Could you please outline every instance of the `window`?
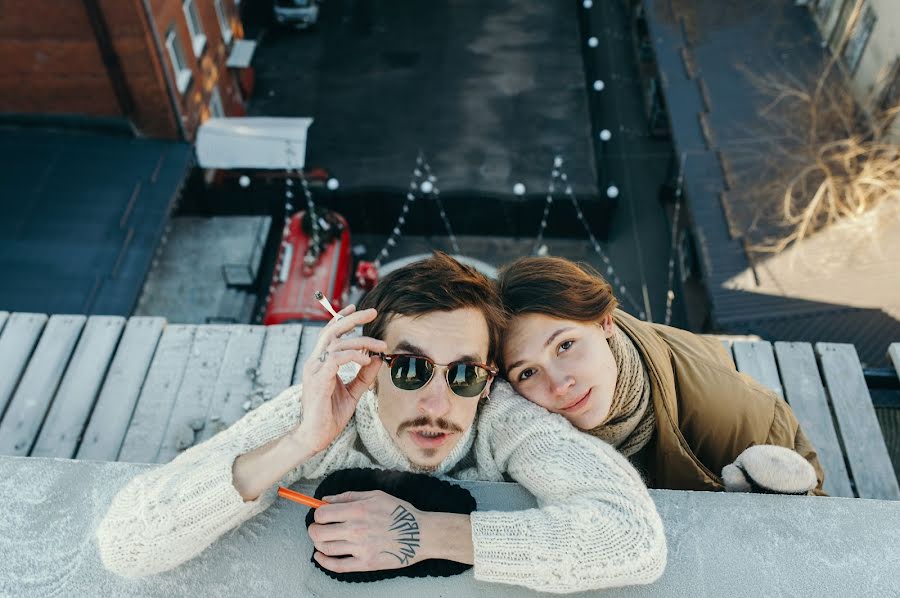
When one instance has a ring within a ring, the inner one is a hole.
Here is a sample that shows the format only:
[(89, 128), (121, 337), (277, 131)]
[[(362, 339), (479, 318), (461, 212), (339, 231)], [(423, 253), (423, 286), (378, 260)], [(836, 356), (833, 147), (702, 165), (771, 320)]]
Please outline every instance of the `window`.
[(168, 32), (166, 39), (166, 46), (175, 76), (176, 84), (179, 92), (183, 94), (188, 87), (192, 77), (192, 73), (185, 60), (182, 50), (182, 45), (174, 28)]
[(209, 107), (211, 117), (218, 118), (222, 118), (226, 116), (219, 91), (217, 86), (213, 88), (210, 98)]
[(184, 0), (183, 5), (183, 10), (191, 37), (192, 46), (195, 56), (200, 56), (205, 48), (206, 42), (206, 37), (203, 32), (202, 25), (194, 0)]
[(870, 6), (866, 6), (861, 17), (856, 23), (844, 49), (843, 54), (843, 58), (848, 69), (853, 73), (858, 66), (870, 36), (877, 20), (874, 12)]
[(230, 43), (233, 36), (230, 23), (221, 0), (215, 0), (214, 4), (216, 11), (223, 39), (226, 45)]

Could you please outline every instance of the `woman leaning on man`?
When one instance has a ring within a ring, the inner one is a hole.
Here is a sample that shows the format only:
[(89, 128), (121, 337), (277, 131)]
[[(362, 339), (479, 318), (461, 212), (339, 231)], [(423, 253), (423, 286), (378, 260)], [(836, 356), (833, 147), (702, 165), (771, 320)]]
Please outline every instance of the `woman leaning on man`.
[(500, 272), (499, 293), (511, 318), (503, 341), (501, 370), (515, 389), (527, 399), (565, 417), (576, 427), (617, 447), (642, 473), (650, 487), (689, 490), (719, 490), (822, 495), (823, 472), (813, 448), (786, 402), (745, 374), (739, 373), (719, 341), (675, 328), (644, 322), (619, 310), (611, 287), (596, 271), (561, 258), (533, 257), (515, 261)]

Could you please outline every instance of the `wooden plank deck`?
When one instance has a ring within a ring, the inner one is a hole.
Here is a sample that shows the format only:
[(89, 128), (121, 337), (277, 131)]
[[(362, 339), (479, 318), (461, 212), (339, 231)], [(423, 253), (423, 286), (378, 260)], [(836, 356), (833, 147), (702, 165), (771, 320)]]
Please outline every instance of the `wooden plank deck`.
[(781, 375), (786, 397), (809, 439), (816, 448), (819, 459), (826, 473), (824, 489), (830, 496), (852, 497), (854, 496), (843, 454), (833, 422), (824, 387), (819, 374), (815, 356), (811, 346), (807, 343), (776, 342), (774, 347)]
[(48, 319), (44, 314), (16, 313), (9, 316), (0, 337), (0, 417), (2, 417), (31, 356), (33, 350)]
[(815, 350), (822, 364), (823, 375), (829, 389), (848, 461), (852, 470), (859, 497), (900, 500), (900, 491), (865, 381), (855, 348), (851, 345), (832, 343), (816, 343)]
[(55, 315), (50, 318), (25, 371), (0, 425), (0, 454), (19, 456), (29, 455), (63, 375), (86, 319), (84, 315)]
[[(303, 363), (311, 356), (323, 324), (273, 326), (167, 325), (163, 318), (136, 317), (129, 319), (92, 317), (54, 316), (0, 312), (0, 405), (10, 404), (0, 415), (0, 454), (70, 457), (84, 459), (164, 463), (188, 447), (210, 437), (301, 378)], [(778, 343), (724, 337), (721, 341), (741, 371), (756, 378), (788, 401), (817, 450), (826, 473), (826, 491), (833, 496), (900, 499), (900, 493), (853, 346), (803, 343)], [(900, 369), (899, 342), (889, 352)]]
[(30, 456), (71, 458), (75, 453), (79, 439), (98, 396), (98, 392), (105, 376), (126, 321), (122, 316), (93, 316), (88, 319), (77, 345), (68, 368), (41, 430)]
[(207, 412), (203, 418), (204, 425), (195, 436), (195, 444), (203, 441), (228, 427), (244, 414), (243, 404), (253, 392), (265, 336), (265, 326), (236, 325), (232, 327), (220, 373), (216, 380)]
[(128, 322), (87, 427), (77, 453), (77, 458), (110, 461), (117, 459), (144, 383), (165, 324), (164, 318), (154, 317), (131, 317)]
[(168, 427), (169, 417), (177, 395), (188, 358), (196, 327), (188, 325), (169, 325), (164, 330), (152, 362), (120, 450), (116, 460), (122, 461), (151, 463), (155, 462), (166, 431)]
[(734, 360), (738, 370), (749, 375), (759, 382), (775, 391), (783, 399), (784, 394), (771, 343), (764, 341), (735, 341), (732, 345)]

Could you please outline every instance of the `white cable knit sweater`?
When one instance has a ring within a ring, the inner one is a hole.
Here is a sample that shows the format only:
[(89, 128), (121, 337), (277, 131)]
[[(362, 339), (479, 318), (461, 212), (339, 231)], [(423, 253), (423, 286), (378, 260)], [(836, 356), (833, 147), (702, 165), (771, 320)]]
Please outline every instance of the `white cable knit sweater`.
[[(452, 479), (498, 481), (511, 478), (535, 495), (539, 508), (513, 512), (477, 511), (471, 515), (475, 579), (521, 585), (541, 591), (566, 592), (652, 582), (660, 576), (666, 564), (666, 544), (661, 521), (640, 477), (627, 460), (606, 443), (576, 430), (567, 421), (521, 398), (504, 382), (498, 381), (474, 425), (435, 472)], [(287, 433), (300, 422), (300, 385), (286, 390), (211, 439), (184, 452), (171, 462), (136, 477), (117, 494), (96, 533), (104, 566), (120, 575), (134, 577), (166, 571), (200, 554), (220, 536), (269, 507), (276, 498), (275, 487), (252, 502), (244, 502), (232, 484), (232, 464), (237, 457)], [(370, 391), (361, 399), (353, 419), (330, 447), (288, 474), (281, 483), (288, 486), (300, 478), (316, 478), (347, 467), (377, 467), (410, 471), (410, 463), (395, 445), (377, 416), (377, 398)]]

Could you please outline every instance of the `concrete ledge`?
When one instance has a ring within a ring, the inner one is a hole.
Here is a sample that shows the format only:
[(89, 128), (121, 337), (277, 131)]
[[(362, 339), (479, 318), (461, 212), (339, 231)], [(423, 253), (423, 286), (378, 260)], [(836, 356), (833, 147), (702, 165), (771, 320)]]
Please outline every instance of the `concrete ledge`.
[[(221, 539), (198, 558), (170, 572), (140, 580), (123, 579), (104, 571), (92, 535), (115, 492), (134, 476), (152, 465), (0, 456), (0, 596), (40, 597), (49, 596), (361, 596), (375, 598), (418, 594), (436, 596), (514, 596), (535, 594), (522, 588), (476, 582), (470, 572), (453, 578), (424, 580), (401, 579), (360, 585), (337, 583), (314, 569), (309, 563), (311, 548), (303, 522), (306, 509), (284, 501)], [(587, 593), (599, 596), (832, 596), (851, 597), (900, 595), (900, 578), (896, 574), (896, 555), (900, 553), (900, 511), (895, 503), (876, 500), (716, 494), (695, 492), (656, 491), (652, 493), (665, 523), (669, 546), (669, 563), (663, 578), (654, 585)], [(532, 497), (516, 484), (474, 483), (465, 485), (473, 491), (482, 509), (520, 509), (535, 506)]]

